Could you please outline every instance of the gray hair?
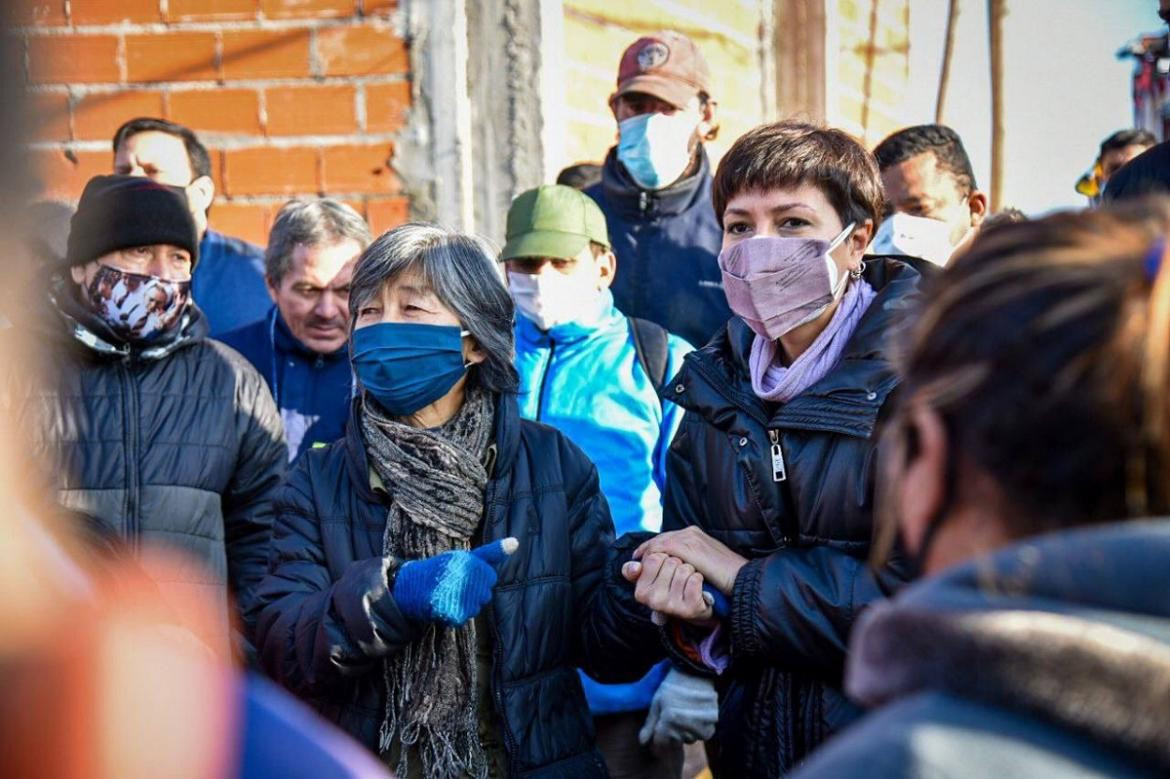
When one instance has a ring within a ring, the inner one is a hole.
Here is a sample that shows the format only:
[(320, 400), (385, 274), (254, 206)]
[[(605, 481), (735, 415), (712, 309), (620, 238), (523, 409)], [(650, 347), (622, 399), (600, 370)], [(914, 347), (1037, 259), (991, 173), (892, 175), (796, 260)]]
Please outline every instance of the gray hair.
[(419, 273), (439, 300), (454, 313), (487, 356), (468, 376), (481, 387), (496, 393), (515, 392), (520, 384), (514, 364), (513, 302), (504, 282), (493, 250), (482, 240), (474, 236), (423, 223), (408, 223), (384, 233), (362, 254), (355, 268), (350, 287), (349, 305), (352, 328), (362, 307), (379, 296), (386, 285), (402, 273), (411, 270)]
[(348, 239), (355, 240), (364, 251), (371, 243), (372, 237), (368, 226), (362, 217), (349, 205), (330, 198), (315, 199), (299, 199), (290, 201), (281, 208), (271, 229), (267, 248), (265, 252), (265, 273), (269, 282), (278, 283), (291, 268), (292, 256), (297, 245), (314, 246), (329, 245)]

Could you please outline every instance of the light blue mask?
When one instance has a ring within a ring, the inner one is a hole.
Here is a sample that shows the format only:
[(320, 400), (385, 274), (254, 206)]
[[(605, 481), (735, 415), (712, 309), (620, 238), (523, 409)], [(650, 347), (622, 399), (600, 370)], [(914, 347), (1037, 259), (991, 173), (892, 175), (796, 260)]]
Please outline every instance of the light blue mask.
[(690, 145), (696, 124), (695, 117), (682, 110), (673, 114), (647, 113), (632, 117), (619, 123), (618, 159), (637, 184), (645, 189), (654, 190), (668, 186), (678, 180), (685, 172), (692, 158)]
[(359, 385), (394, 417), (405, 417), (445, 396), (466, 372), (462, 348), (462, 337), (467, 333), (456, 326), (383, 322), (356, 329), (353, 334), (352, 363)]

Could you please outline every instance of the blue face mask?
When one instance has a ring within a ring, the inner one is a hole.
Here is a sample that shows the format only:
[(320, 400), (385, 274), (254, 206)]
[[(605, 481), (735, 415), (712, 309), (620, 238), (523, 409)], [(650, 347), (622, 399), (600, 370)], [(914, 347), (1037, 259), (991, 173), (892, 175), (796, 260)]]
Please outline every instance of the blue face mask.
[(393, 416), (402, 417), (412, 414), (446, 395), (466, 372), (462, 348), (462, 336), (470, 334), (456, 326), (383, 322), (356, 329), (353, 334), (352, 363), (359, 385)]
[(690, 143), (696, 124), (695, 117), (684, 111), (678, 111), (674, 114), (648, 113), (632, 117), (619, 123), (618, 159), (638, 185), (645, 189), (654, 190), (668, 186), (681, 178), (691, 161), (693, 155)]

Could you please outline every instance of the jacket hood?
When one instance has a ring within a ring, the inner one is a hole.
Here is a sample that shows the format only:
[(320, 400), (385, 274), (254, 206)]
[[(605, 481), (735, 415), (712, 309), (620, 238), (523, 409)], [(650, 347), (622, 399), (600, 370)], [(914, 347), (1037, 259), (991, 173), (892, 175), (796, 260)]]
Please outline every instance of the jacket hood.
[[(925, 275), (914, 267), (895, 258), (867, 256), (863, 276), (877, 294), (855, 329), (837, 366), (812, 387), (774, 412), (752, 391), (749, 358), (755, 334), (739, 317), (733, 317), (707, 346), (688, 355), (680, 372), (671, 383), (669, 399), (720, 427), (719, 419), (729, 420), (740, 410), (766, 425), (774, 413), (776, 424), (868, 437), (873, 431), (878, 410), (898, 382), (887, 356), (888, 347), (910, 321), (906, 314), (918, 298)], [(822, 403), (819, 399), (828, 397), (859, 404), (853, 407)], [(868, 408), (871, 414), (853, 413)]]
[(178, 350), (203, 340), (209, 335), (206, 317), (192, 300), (177, 327), (149, 343), (137, 344), (120, 337), (108, 325), (78, 302), (64, 276), (57, 274), (51, 277), (48, 299), (53, 316), (43, 319), (36, 328), (45, 331), (52, 338), (64, 338), (67, 343), (106, 359), (126, 359), (133, 358), (149, 361), (161, 360)]
[(918, 583), (891, 601), (874, 606), (860, 619), (851, 643), (845, 688), (852, 698), (870, 707), (921, 692), (940, 691), (1000, 708), (1025, 711), (1170, 771), (1170, 612), (1170, 520), (1127, 522), (1041, 536)]
[[(489, 472), (489, 481), (496, 481), (508, 475), (519, 451), (520, 433), (520, 414), (515, 396), (508, 393), (496, 394), (496, 402), (493, 438), (496, 454)], [(371, 488), (369, 476), (370, 467), (360, 419), (362, 396), (361, 392), (352, 399), (344, 440), (350, 480), (359, 496), (368, 501), (378, 502), (382, 499)]]
[(636, 183), (617, 158), (617, 147), (611, 148), (603, 165), (601, 185), (605, 197), (618, 211), (627, 217), (649, 218), (682, 214), (687, 211), (700, 201), (706, 201), (709, 208), (711, 182), (710, 165), (705, 149), (700, 145), (698, 149), (699, 167), (695, 173), (660, 190), (644, 190)]

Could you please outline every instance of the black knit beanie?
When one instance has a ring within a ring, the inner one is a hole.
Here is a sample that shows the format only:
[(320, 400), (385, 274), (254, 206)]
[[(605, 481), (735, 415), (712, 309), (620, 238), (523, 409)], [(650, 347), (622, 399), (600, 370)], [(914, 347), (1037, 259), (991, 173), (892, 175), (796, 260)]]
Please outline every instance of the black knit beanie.
[(198, 236), (185, 191), (181, 188), (160, 184), (143, 177), (120, 175), (100, 175), (89, 180), (81, 196), (76, 213), (72, 216), (66, 259), (66, 267), (86, 264), (115, 250), (162, 244), (168, 244), (189, 250), (193, 269), (198, 260)]

